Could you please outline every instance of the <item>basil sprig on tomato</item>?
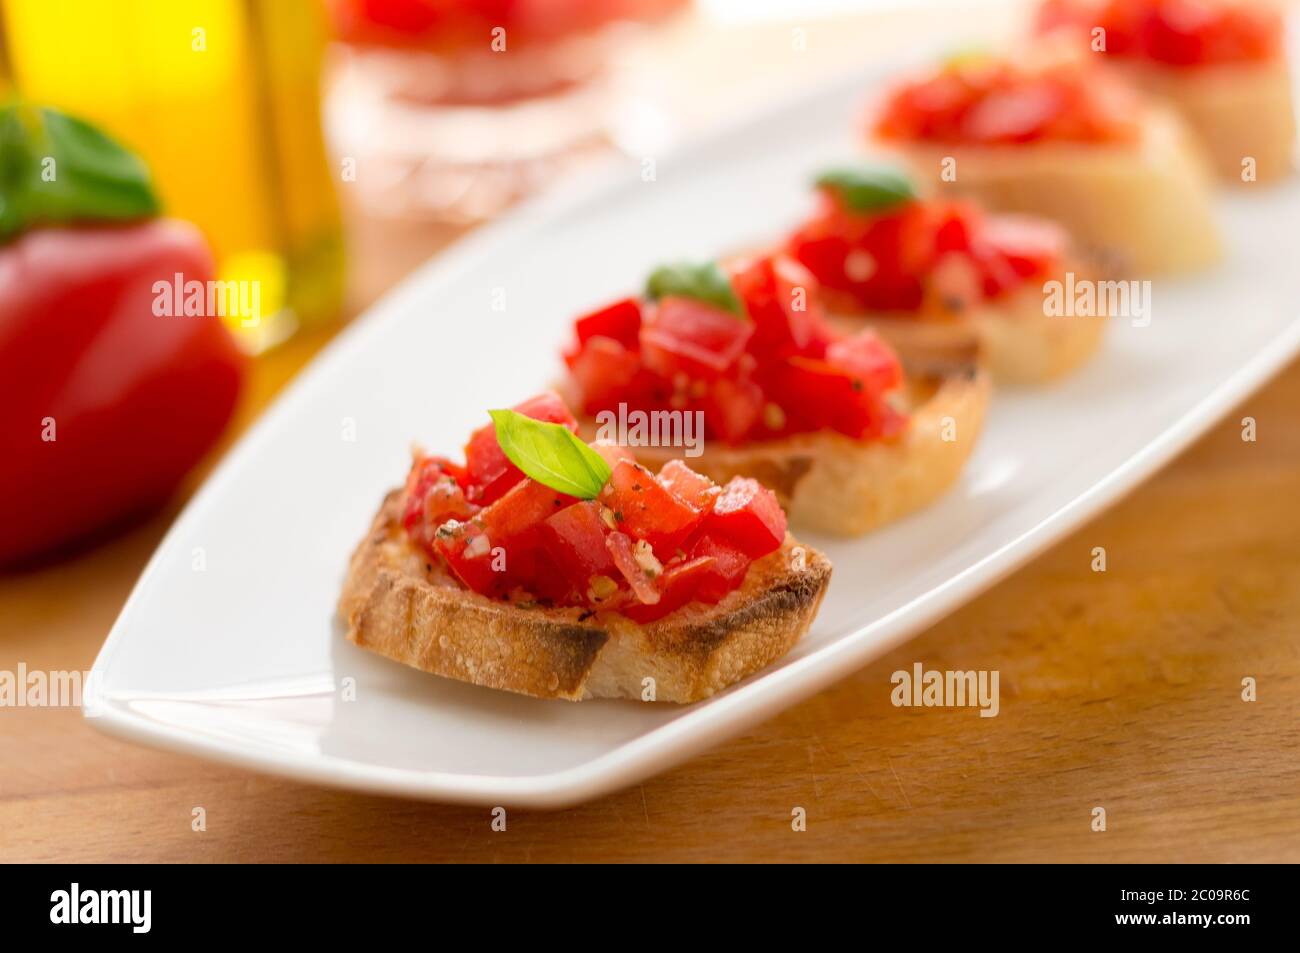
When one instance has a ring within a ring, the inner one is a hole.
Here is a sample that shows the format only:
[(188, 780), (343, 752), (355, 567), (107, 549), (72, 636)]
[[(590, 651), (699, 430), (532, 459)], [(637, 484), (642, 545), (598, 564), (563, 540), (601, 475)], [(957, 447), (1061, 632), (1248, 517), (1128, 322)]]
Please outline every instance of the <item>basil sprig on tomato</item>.
[(581, 499), (594, 499), (609, 479), (611, 471), (610, 465), (565, 425), (537, 420), (511, 409), (498, 409), (488, 411), (494, 423), (497, 441), (506, 457), (527, 476), (559, 492)]
[(34, 227), (92, 221), (129, 221), (158, 215), (160, 207), (145, 163), (106, 134), (86, 122), (53, 109), (11, 102), (0, 106), (0, 243)]
[(817, 176), (815, 183), (818, 187), (835, 192), (847, 208), (856, 212), (869, 212), (887, 209), (912, 201), (917, 197), (909, 177), (895, 169), (884, 165), (864, 164), (854, 166), (829, 169)]
[(661, 266), (653, 271), (647, 280), (646, 297), (655, 301), (671, 296), (692, 298), (731, 313), (739, 318), (745, 318), (745, 311), (732, 285), (731, 279), (715, 261), (697, 264), (683, 262)]

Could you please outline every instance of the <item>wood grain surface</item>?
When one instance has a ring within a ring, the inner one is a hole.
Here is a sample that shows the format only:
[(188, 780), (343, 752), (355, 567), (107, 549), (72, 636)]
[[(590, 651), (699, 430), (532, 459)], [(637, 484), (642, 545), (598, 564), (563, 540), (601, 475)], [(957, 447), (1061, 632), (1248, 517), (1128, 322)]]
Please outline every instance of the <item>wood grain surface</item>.
[[(565, 812), (510, 811), (505, 832), (492, 831), (487, 810), (432, 805), (319, 789), (125, 744), (96, 733), (73, 709), (0, 709), (0, 861), (766, 861), (1298, 861), (1300, 851), (1300, 364), (1294, 364), (1184, 455), (1125, 501), (914, 641), (753, 731), (642, 785)], [(144, 525), (73, 560), (36, 572), (0, 578), (0, 669), (86, 669), (177, 506)], [(938, 669), (999, 669), (1001, 714), (981, 719), (973, 709), (904, 709), (890, 705), (891, 673), (916, 662)], [(450, 236), (433, 229), (354, 220), (359, 257), (356, 304), (363, 304)], [(297, 339), (257, 366), (242, 427), (325, 340), (320, 334)], [(1255, 417), (1259, 439), (1244, 443), (1239, 420)], [(1095, 545), (1107, 548), (1107, 571), (1090, 567)], [(1245, 677), (1257, 679), (1257, 701), (1241, 699)], [(191, 830), (191, 810), (206, 810), (207, 830)], [(1096, 806), (1107, 810), (1107, 830), (1091, 830)], [(806, 809), (806, 831), (791, 829), (796, 807)]]

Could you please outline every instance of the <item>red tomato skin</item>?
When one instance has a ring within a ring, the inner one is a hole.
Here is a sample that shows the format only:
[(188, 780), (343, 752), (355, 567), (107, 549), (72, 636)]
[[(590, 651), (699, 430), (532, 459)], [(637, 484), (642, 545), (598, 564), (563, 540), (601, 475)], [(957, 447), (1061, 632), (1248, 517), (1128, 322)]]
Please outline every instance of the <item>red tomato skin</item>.
[(463, 488), (464, 469), (442, 457), (424, 456), (413, 462), (403, 494), (402, 525), (416, 542), (428, 551), (432, 549), (432, 535), (439, 525), (450, 519), (464, 520), (472, 516), (477, 509), (466, 501)]
[[(464, 448), (470, 501), (485, 506), (493, 503), (524, 478), (523, 473), (509, 461), (497, 441), (494, 424), (488, 424), (475, 431)], [(546, 392), (516, 405), (513, 409), (519, 413), (538, 420), (561, 424), (576, 432), (578, 423), (562, 399), (553, 392)]]
[(689, 554), (691, 559), (710, 558), (712, 562), (702, 577), (697, 592), (697, 598), (706, 603), (715, 603), (742, 584), (752, 560), (740, 549), (726, 540), (705, 533), (700, 535), (693, 544)]
[(600, 500), (614, 512), (617, 526), (621, 532), (648, 542), (660, 560), (668, 559), (703, 518), (703, 514), (681, 499), (662, 484), (654, 474), (638, 464), (622, 461), (613, 467), (610, 478), (601, 493)]
[(571, 377), (578, 389), (579, 401), (584, 412), (592, 415), (616, 406), (620, 401), (636, 400), (636, 395), (644, 390), (638, 383), (645, 373), (639, 355), (614, 339), (596, 335), (588, 340), (570, 362)]
[(640, 334), (642, 360), (649, 369), (670, 380), (677, 374), (683, 373), (690, 377), (708, 379), (724, 374), (735, 365), (745, 348), (754, 329), (754, 325), (743, 317), (691, 298), (667, 295), (648, 312)]
[(599, 336), (612, 339), (629, 349), (637, 349), (642, 319), (641, 303), (638, 298), (626, 298), (582, 316), (575, 321), (575, 331), (580, 344), (586, 344), (591, 338)]
[[(204, 240), (193, 226), (173, 220), (155, 220), (135, 225), (36, 229), (0, 247), (0, 452), (5, 464), (0, 469), (0, 565), (16, 565), (48, 554), (151, 511), (163, 503), (224, 430), (238, 401), (247, 361), (219, 317), (155, 316), (156, 282), (207, 281), (213, 277), (213, 262)], [(55, 440), (42, 440), (45, 418), (53, 419)]]
[(600, 516), (601, 505), (593, 501), (581, 501), (551, 516), (541, 524), (541, 538), (543, 550), (574, 590), (585, 594), (593, 575), (602, 575), (617, 578), (613, 559), (604, 541), (609, 529)]
[(703, 401), (706, 428), (710, 436), (731, 445), (740, 444), (752, 434), (761, 421), (765, 401), (762, 388), (751, 379), (722, 377), (712, 383)]
[(754, 325), (754, 332), (747, 346), (750, 352), (770, 359), (805, 352), (815, 338), (824, 319), (818, 282), (814, 274), (792, 257), (781, 253), (733, 262), (729, 268), (733, 286)]
[(758, 559), (779, 548), (784, 540), (786, 529), (786, 517), (773, 492), (751, 478), (734, 477), (723, 489), (711, 513), (705, 522), (702, 532), (728, 541), (751, 559)]
[(669, 461), (662, 466), (658, 475), (659, 482), (681, 500), (702, 514), (710, 513), (721, 490), (708, 477), (694, 471), (683, 461), (675, 459)]

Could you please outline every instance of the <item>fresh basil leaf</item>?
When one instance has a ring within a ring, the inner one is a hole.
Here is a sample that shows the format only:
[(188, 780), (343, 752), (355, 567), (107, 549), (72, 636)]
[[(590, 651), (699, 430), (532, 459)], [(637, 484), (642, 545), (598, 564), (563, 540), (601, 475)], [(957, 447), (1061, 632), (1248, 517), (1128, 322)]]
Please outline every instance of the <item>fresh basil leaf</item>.
[(498, 442), (508, 459), (529, 477), (559, 492), (584, 499), (595, 499), (611, 475), (610, 465), (569, 429), (561, 424), (539, 421), (512, 410), (499, 409), (488, 411), (494, 423)]
[(815, 185), (836, 191), (849, 209), (856, 211), (872, 211), (885, 209), (916, 199), (916, 194), (909, 178), (899, 171), (888, 166), (868, 164), (827, 170), (817, 177)]
[(10, 103), (0, 107), (0, 242), (32, 227), (86, 221), (126, 221), (154, 216), (161, 210), (146, 167), (139, 158), (93, 126), (81, 120), (52, 109)]
[(672, 295), (690, 297), (730, 312), (743, 319), (744, 313), (741, 303), (732, 286), (730, 279), (715, 261), (701, 264), (679, 263), (658, 267), (649, 277), (646, 287), (646, 295), (653, 300)]

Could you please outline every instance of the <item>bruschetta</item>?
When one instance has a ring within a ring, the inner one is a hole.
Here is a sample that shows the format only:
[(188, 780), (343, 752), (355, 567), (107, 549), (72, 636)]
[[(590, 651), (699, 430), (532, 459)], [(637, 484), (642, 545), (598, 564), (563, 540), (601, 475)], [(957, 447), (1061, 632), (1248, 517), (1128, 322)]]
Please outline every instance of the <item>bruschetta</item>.
[(508, 411), (492, 411), (493, 423), (475, 432), (466, 446), (464, 465), (417, 451), (404, 488), (388, 493), (351, 561), (338, 607), (351, 642), (427, 672), (491, 688), (555, 699), (623, 698), (684, 703), (704, 698), (781, 658), (809, 628), (825, 592), (832, 569), (824, 555), (794, 541), (775, 495), (752, 479), (738, 478), (720, 487), (675, 459), (653, 474), (617, 444), (588, 445), (575, 435), (577, 421), (556, 394), (544, 394)]
[(950, 486), (962, 470), (981, 429), (991, 387), (974, 336), (926, 342), (902, 357), (870, 328), (848, 336), (835, 333), (826, 320), (818, 283), (806, 267), (780, 253), (661, 268), (649, 278), (644, 296), (625, 299), (577, 319), (574, 344), (564, 354), (570, 373), (560, 388), (583, 414), (583, 434), (601, 436), (601, 427), (632, 414), (651, 419), (676, 414), (702, 420), (703, 444), (687, 449), (681, 441), (629, 440), (637, 459), (651, 466), (684, 454), (692, 467), (720, 482), (745, 474), (772, 488), (796, 525), (838, 535), (858, 535), (928, 504)]
[(1064, 35), (1123, 73), (1145, 91), (1175, 108), (1194, 130), (1219, 176), (1233, 182), (1269, 181), (1283, 177), (1292, 171), (1296, 132), (1290, 75), (1283, 46), (1284, 25), (1280, 11), (1256, 0), (1048, 0), (1039, 8), (1038, 27), (1043, 34)]
[(1209, 169), (1195, 138), (1172, 110), (1151, 103), (1113, 73), (1060, 43), (1043, 43), (1044, 49), (1016, 59), (980, 54), (961, 57), (895, 86), (872, 113), (871, 131), (877, 142), (898, 150), (924, 185), (976, 199), (988, 209), (1044, 216), (1061, 223), (1088, 254), (1108, 262), (1117, 273), (1144, 278), (1159, 273), (1185, 272), (1212, 265), (1220, 256), (1220, 243), (1212, 214)]
[(817, 179), (817, 204), (812, 214), (790, 234), (784, 250), (808, 269), (818, 281), (833, 324), (850, 330), (868, 323), (906, 354), (921, 339), (934, 344), (948, 337), (957, 342), (974, 332), (997, 382), (1039, 383), (1065, 374), (1087, 360), (1098, 347), (1108, 315), (1105, 301), (1084, 313), (1055, 314), (1049, 306), (1048, 283), (1097, 281), (1101, 269), (1074, 249), (1063, 228), (1047, 220), (1029, 216), (984, 213), (969, 201), (922, 198), (906, 175), (885, 165), (864, 162), (825, 171)]

